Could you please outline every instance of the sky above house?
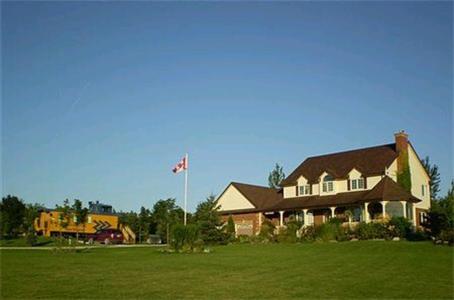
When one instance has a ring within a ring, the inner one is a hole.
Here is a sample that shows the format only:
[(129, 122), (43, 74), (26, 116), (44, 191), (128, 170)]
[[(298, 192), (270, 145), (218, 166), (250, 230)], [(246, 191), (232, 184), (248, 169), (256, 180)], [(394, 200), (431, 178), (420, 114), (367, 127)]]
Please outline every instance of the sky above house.
[(287, 175), (308, 156), (323, 154), (393, 142), (395, 131), (406, 130), (420, 157), (428, 156), (440, 169), (444, 194), (453, 176), (453, 30), (453, 2), (264, 2), (260, 3), (218, 2), (79, 2), (2, 2), (2, 195), (14, 194), (29, 202), (38, 202), (52, 208), (66, 198), (109, 203), (117, 210), (138, 210), (141, 206), (150, 207), (159, 199), (174, 197), (182, 206), (184, 175), (171, 173), (172, 169), (185, 153), (189, 152), (189, 209), (194, 211), (195, 206), (209, 195), (221, 193), (231, 180), (267, 186), (268, 174), (276, 162), (282, 165)]

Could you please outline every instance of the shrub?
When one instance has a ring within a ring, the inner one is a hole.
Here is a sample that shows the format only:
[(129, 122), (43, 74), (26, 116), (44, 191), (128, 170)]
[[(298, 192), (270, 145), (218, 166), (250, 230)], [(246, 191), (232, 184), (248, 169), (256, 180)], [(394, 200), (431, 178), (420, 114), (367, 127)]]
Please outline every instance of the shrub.
[(300, 237), (301, 241), (306, 242), (311, 242), (316, 240), (317, 234), (316, 230), (314, 226), (305, 226), (301, 229), (300, 233)]
[(26, 235), (26, 241), (27, 245), (32, 246), (36, 245), (37, 241), (37, 237), (34, 232), (28, 232)]
[(447, 242), (450, 246), (451, 245), (454, 243), (454, 229), (450, 228), (452, 229), (445, 229), (441, 231), (439, 237), (443, 242)]
[(298, 240), (297, 235), (297, 231), (301, 229), (302, 225), (302, 222), (296, 221), (291, 221), (287, 223), (286, 227), (282, 228), (281, 227), (277, 236), (277, 241), (279, 242), (283, 242), (294, 243)]
[(259, 232), (259, 237), (268, 241), (272, 242), (276, 241), (276, 238), (274, 234), (275, 229), (275, 225), (269, 220), (265, 220), (261, 225), (260, 234)]
[(230, 215), (227, 222), (226, 227), (225, 227), (227, 235), (228, 235), (228, 239), (229, 241), (233, 241), (235, 238), (235, 224), (232, 215)]
[(356, 235), (357, 235), (359, 239), (363, 240), (372, 239), (391, 239), (392, 235), (385, 224), (376, 222), (378, 223), (373, 222), (371, 223), (366, 223), (362, 222), (357, 226), (356, 231)]
[(329, 222), (323, 224), (317, 227), (316, 228), (316, 237), (324, 241), (329, 241), (333, 240), (340, 241), (344, 241), (348, 239), (347, 229), (343, 228), (342, 226), (342, 222), (341, 220), (336, 218), (332, 218)]
[(388, 224), (389, 225), (390, 233), (394, 236), (402, 238), (406, 238), (411, 234), (412, 230), (412, 225), (406, 218), (402, 217), (392, 217)]
[(192, 251), (195, 249), (195, 246), (199, 239), (199, 230), (198, 226), (191, 224), (185, 226), (181, 224), (173, 226), (172, 234), (172, 238), (171, 245), (175, 251), (180, 251), (186, 249)]
[(412, 241), (423, 241), (428, 239), (428, 236), (426, 232), (422, 231), (419, 229), (415, 230), (417, 231), (410, 231), (408, 235), (406, 237), (407, 240)]

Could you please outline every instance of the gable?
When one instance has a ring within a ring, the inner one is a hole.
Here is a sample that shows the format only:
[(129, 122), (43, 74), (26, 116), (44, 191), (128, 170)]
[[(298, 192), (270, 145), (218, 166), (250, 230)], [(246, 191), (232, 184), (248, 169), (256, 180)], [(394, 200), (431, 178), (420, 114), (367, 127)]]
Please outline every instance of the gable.
[(220, 211), (240, 210), (245, 209), (253, 209), (255, 208), (253, 204), (241, 193), (239, 191), (236, 187), (230, 184), (226, 189), (220, 196), (218, 199), (218, 205)]

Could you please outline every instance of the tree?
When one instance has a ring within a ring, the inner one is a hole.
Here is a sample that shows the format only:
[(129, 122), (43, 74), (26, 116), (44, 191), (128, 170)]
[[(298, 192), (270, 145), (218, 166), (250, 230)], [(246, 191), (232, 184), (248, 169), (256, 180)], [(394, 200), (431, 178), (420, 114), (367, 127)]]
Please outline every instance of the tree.
[(430, 178), (430, 184), (429, 182), (430, 189), (431, 199), (437, 199), (437, 196), (440, 190), (440, 176), (438, 168), (439, 167), (435, 164), (431, 164), (428, 156), (427, 155), (423, 161), (422, 159), (422, 163), (424, 167)]
[(36, 221), (39, 217), (40, 210), (42, 210), (44, 206), (37, 204), (27, 204), (25, 208), (24, 226), (24, 230), (26, 235), (26, 240), (29, 245), (32, 246), (36, 243), (36, 237), (35, 226), (34, 226)]
[(57, 205), (56, 209), (59, 213), (58, 216), (58, 220), (60, 232), (60, 239), (62, 236), (62, 229), (66, 229), (69, 226), (73, 213), (72, 209), (69, 204), (69, 200), (65, 199), (62, 207)]
[(274, 188), (279, 188), (280, 184), (285, 177), (285, 175), (283, 171), (283, 167), (276, 163), (275, 167), (269, 174), (268, 179), (268, 183), (269, 187)]
[(230, 239), (233, 240), (235, 237), (236, 233), (235, 228), (235, 224), (232, 215), (229, 215), (229, 217), (227, 221), (226, 230), (227, 234), (228, 234)]
[(183, 210), (176, 205), (175, 199), (169, 197), (169, 199), (157, 201), (153, 207), (152, 215), (152, 219), (155, 224), (156, 222), (156, 233), (160, 235), (161, 239), (165, 242), (168, 243), (170, 239), (170, 231), (172, 226), (182, 221), (183, 215)]
[(438, 238), (441, 235), (449, 235), (454, 236), (454, 180), (452, 180), (450, 190), (449, 188), (447, 195), (439, 200), (432, 201), (431, 208), (428, 214), (427, 219), (426, 226), (430, 229), (431, 235)]
[(155, 223), (153, 221), (152, 216), (150, 210), (145, 208), (146, 207), (141, 207), (141, 208), (140, 212), (138, 216), (139, 234), (139, 241), (142, 242), (142, 236), (149, 236), (150, 233), (156, 229)]
[(8, 195), (2, 198), (2, 201), (0, 205), (1, 217), (1, 230), (2, 236), (12, 237), (16, 237), (19, 233), (23, 231), (23, 226), (26, 208), (22, 200), (15, 196)]
[(82, 223), (83, 229), (83, 233), (85, 233), (85, 227), (88, 217), (88, 209), (83, 207), (82, 201), (78, 199), (74, 199), (74, 204), (73, 202), (72, 210), (74, 214), (74, 219), (76, 227), (76, 239), (78, 243), (79, 237), (79, 227)]
[(207, 243), (214, 243), (225, 242), (227, 236), (222, 230), (222, 224), (218, 210), (219, 208), (215, 195), (211, 195), (206, 198), (206, 200), (198, 204), (194, 217), (195, 221), (198, 225), (200, 230), (200, 236), (203, 241)]

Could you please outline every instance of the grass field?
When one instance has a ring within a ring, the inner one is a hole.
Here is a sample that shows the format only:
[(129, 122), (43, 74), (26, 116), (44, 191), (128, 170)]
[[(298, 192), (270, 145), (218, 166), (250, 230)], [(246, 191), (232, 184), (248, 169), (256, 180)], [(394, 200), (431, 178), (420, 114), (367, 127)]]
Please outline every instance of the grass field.
[(431, 298), (453, 298), (453, 247), (435, 246), (427, 242), (396, 242), (366, 241), (359, 242), (306, 244), (234, 245), (215, 247), (209, 254), (164, 254), (155, 248), (91, 249), (81, 253), (54, 253), (50, 251), (24, 250), (1, 250), (1, 290), (3, 299), (56, 298), (197, 298), (255, 298)]

